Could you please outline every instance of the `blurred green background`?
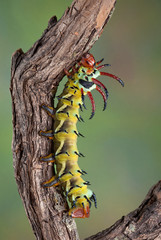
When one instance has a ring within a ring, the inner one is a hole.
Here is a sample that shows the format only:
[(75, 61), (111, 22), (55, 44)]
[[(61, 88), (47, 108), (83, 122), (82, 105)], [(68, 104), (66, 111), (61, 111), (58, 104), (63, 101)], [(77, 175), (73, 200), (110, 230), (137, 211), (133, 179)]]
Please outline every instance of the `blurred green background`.
[[(93, 93), (96, 100), (97, 111), (93, 120), (88, 120), (91, 111), (91, 107), (87, 99), (88, 111), (82, 115), (86, 121), (85, 124), (79, 124), (80, 133), (87, 135), (85, 139), (79, 139), (79, 150), (87, 156), (79, 161), (80, 166), (89, 173), (86, 179), (92, 183), (91, 189), (96, 193), (98, 202), (98, 209), (91, 208), (91, 218), (77, 221), (80, 237), (83, 238), (110, 226), (119, 218), (138, 207), (151, 186), (160, 179), (161, 167), (160, 157), (161, 153), (161, 96), (160, 92), (161, 86), (161, 14), (161, 0), (148, 0), (136, 1), (122, 0), (117, 2), (115, 13), (108, 23), (102, 35), (91, 50), (97, 60), (105, 57), (105, 62), (113, 65), (106, 70), (121, 77), (125, 83), (124, 89), (114, 80), (105, 77), (101, 78), (110, 92), (107, 111), (102, 112), (103, 103), (100, 94)], [(0, 80), (1, 84), (0, 91), (0, 104), (1, 110), (0, 125), (1, 129), (0, 150), (1, 159), (0, 186), (0, 239), (9, 240), (30, 240), (35, 239), (28, 221), (20, 198), (17, 191), (12, 164), (11, 142), (12, 136), (11, 107), (11, 101), (9, 92), (11, 55), (16, 49), (21, 48), (26, 52), (41, 35), (51, 16), (56, 15), (59, 19), (71, 1), (67, 0), (33, 0), (8, 0), (4, 1), (0, 0)]]

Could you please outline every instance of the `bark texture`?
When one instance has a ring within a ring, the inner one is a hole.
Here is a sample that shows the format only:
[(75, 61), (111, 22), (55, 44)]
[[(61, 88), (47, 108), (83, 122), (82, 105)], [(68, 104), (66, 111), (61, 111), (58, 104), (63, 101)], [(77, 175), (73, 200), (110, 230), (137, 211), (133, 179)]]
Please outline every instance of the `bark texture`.
[(37, 239), (42, 240), (58, 240), (79, 239), (76, 227), (75, 221), (65, 213), (67, 208), (66, 203), (59, 188), (43, 189), (41, 183), (51, 177), (53, 169), (52, 165), (41, 163), (39, 159), (41, 155), (43, 156), (51, 154), (52, 142), (38, 135), (39, 130), (48, 130), (52, 128), (52, 119), (39, 107), (43, 102), (51, 106), (59, 82), (64, 75), (63, 68), (69, 69), (81, 56), (91, 48), (100, 35), (114, 8), (115, 0), (75, 0), (70, 7), (65, 12), (62, 18), (57, 22), (56, 17), (52, 17), (49, 22), (47, 27), (42, 36), (33, 46), (29, 51), (25, 53), (20, 49), (13, 53), (11, 71), (11, 90), (13, 114), (13, 140), (12, 144), (13, 154), (13, 162), (18, 190), (24, 204), (27, 215)]
[(113, 225), (109, 228), (95, 235), (85, 239), (86, 240), (161, 240), (161, 181), (159, 181), (156, 185), (151, 188), (146, 197), (142, 203), (137, 209), (130, 213), (126, 216), (124, 216)]
[[(52, 142), (38, 135), (39, 130), (51, 130), (53, 122), (51, 118), (41, 109), (40, 104), (45, 103), (48, 105), (53, 105), (53, 100), (58, 84), (64, 75), (63, 68), (69, 69), (82, 55), (90, 49), (101, 34), (105, 25), (113, 12), (116, 0), (76, 0), (66, 11), (61, 19), (57, 22), (56, 17), (52, 17), (49, 22), (47, 28), (40, 39), (25, 53), (20, 49), (13, 53), (11, 71), (11, 91), (13, 115), (13, 143), (12, 141), (14, 171), (19, 193), (23, 201), (25, 209), (35, 235), (38, 240), (78, 240), (79, 238), (75, 222), (66, 212), (67, 206), (65, 201), (59, 188), (54, 188), (44, 189), (41, 185), (42, 182), (50, 178), (53, 174), (53, 169), (52, 164), (46, 164), (39, 161), (40, 156), (51, 154)], [(159, 182), (149, 193), (145, 200), (139, 208), (120, 220), (108, 229), (87, 239), (113, 239), (117, 240), (122, 239), (161, 239), (160, 232), (160, 221), (161, 183)]]

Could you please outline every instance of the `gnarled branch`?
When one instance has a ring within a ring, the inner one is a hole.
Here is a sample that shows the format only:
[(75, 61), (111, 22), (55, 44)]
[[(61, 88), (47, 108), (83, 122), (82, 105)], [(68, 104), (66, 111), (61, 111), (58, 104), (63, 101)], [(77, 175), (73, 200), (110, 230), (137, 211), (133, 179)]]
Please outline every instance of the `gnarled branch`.
[(76, 227), (74, 220), (65, 213), (66, 208), (66, 204), (60, 190), (53, 189), (45, 189), (41, 186), (41, 182), (51, 177), (53, 169), (51, 165), (44, 164), (39, 161), (39, 157), (47, 155), (51, 152), (52, 143), (38, 135), (39, 130), (51, 129), (52, 125), (52, 120), (41, 110), (40, 105), (44, 103), (51, 105), (58, 84), (64, 75), (63, 69), (71, 67), (83, 54), (89, 50), (100, 35), (114, 8), (115, 0), (77, 0), (72, 3), (71, 7), (66, 10), (62, 18), (57, 22), (56, 16), (51, 18), (47, 27), (42, 36), (33, 46), (29, 51), (25, 53), (20, 49), (13, 54), (11, 72), (11, 90), (13, 114), (13, 141), (12, 145), (15, 176), (17, 183), (19, 192), (24, 204), (25, 209), (37, 239), (45, 240), (58, 239), (64, 240), (73, 239), (79, 239)]
[[(66, 11), (61, 19), (57, 22), (56, 17), (52, 17), (49, 22), (47, 27), (42, 36), (33, 46), (29, 51), (25, 53), (20, 49), (15, 52), (12, 58), (11, 79), (11, 91), (13, 111), (13, 141), (12, 145), (15, 176), (17, 183), (19, 192), (22, 199), (30, 222), (37, 239), (42, 240), (66, 240), (70, 239), (74, 240), (79, 238), (74, 220), (66, 213), (67, 206), (59, 188), (55, 188), (45, 189), (41, 186), (41, 182), (52, 176), (53, 167), (49, 164), (44, 164), (39, 161), (39, 157), (51, 153), (52, 146), (52, 142), (38, 135), (39, 130), (51, 129), (53, 124), (51, 118), (41, 110), (40, 104), (45, 103), (51, 106), (56, 91), (57, 85), (64, 75), (63, 69), (71, 67), (83, 54), (89, 50), (100, 35), (114, 8), (115, 0), (76, 0)], [(161, 220), (161, 181), (157, 185), (152, 188), (139, 208), (129, 214), (118, 221), (111, 228), (86, 239), (111, 239), (119, 240), (122, 239), (154, 239), (158, 240), (161, 239), (161, 232), (160, 228)]]
[(160, 240), (161, 238), (161, 182), (160, 180), (157, 184), (150, 189), (146, 197), (140, 206), (135, 210), (130, 213), (126, 216), (124, 216), (113, 225), (109, 228), (95, 235), (85, 239), (86, 240)]

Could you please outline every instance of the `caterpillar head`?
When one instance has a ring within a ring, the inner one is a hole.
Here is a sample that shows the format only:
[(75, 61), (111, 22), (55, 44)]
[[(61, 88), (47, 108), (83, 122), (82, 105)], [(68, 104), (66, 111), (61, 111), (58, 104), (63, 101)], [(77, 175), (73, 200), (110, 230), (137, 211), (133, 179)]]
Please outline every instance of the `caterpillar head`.
[(89, 53), (86, 53), (82, 58), (80, 62), (82, 66), (90, 68), (93, 68), (95, 64), (95, 60), (93, 55)]
[(104, 59), (100, 59), (102, 60), (96, 62), (92, 54), (88, 53), (86, 53), (82, 58), (80, 62), (81, 65), (78, 71), (79, 87), (80, 90), (81, 88), (82, 100), (84, 106), (84, 95), (86, 95), (87, 94), (92, 104), (92, 112), (90, 118), (90, 119), (94, 116), (95, 110), (95, 103), (93, 97), (91, 93), (92, 90), (95, 89), (102, 95), (104, 101), (104, 105), (103, 110), (107, 109), (106, 108), (108, 96), (108, 91), (104, 84), (96, 79), (98, 76), (102, 75), (110, 77), (116, 80), (123, 86), (124, 86), (124, 84), (122, 80), (118, 77), (110, 73), (102, 72), (101, 72), (98, 70), (104, 67), (109, 66), (111, 65), (107, 64), (99, 65)]

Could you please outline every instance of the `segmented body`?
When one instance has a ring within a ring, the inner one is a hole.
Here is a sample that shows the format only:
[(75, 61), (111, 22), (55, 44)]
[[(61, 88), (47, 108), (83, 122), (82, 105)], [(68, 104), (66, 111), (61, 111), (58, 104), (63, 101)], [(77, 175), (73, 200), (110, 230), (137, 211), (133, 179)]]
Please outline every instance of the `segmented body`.
[[(54, 118), (54, 129), (46, 132), (40, 131), (41, 136), (42, 135), (54, 140), (54, 153), (51, 154), (45, 157), (41, 157), (41, 161), (48, 162), (54, 162), (56, 165), (56, 176), (54, 176), (48, 181), (44, 183), (44, 187), (56, 186), (61, 184), (69, 203), (69, 213), (72, 217), (83, 218), (89, 217), (91, 202), (92, 200), (97, 208), (97, 204), (95, 194), (88, 188), (89, 182), (82, 179), (82, 175), (87, 173), (79, 168), (78, 161), (78, 157), (84, 157), (84, 155), (78, 151), (77, 144), (77, 136), (84, 136), (77, 131), (77, 121), (83, 121), (78, 111), (84, 106), (84, 97), (87, 93), (91, 101), (92, 105), (92, 113), (90, 118), (93, 117), (95, 110), (95, 106), (91, 91), (95, 89), (100, 92), (104, 100), (104, 110), (106, 107), (106, 103), (108, 95), (108, 91), (104, 85), (96, 79), (99, 75), (106, 75), (98, 70), (98, 69), (108, 65), (97, 66), (102, 60), (96, 63), (92, 54), (87, 53), (73, 69), (71, 72), (65, 71), (68, 77), (68, 80), (62, 93), (58, 98), (58, 103), (55, 109), (42, 104), (42, 108), (50, 115)], [(111, 76), (117, 80), (123, 85), (123, 82), (116, 76), (106, 73), (107, 76)], [(104, 91), (100, 88), (101, 86)]]

